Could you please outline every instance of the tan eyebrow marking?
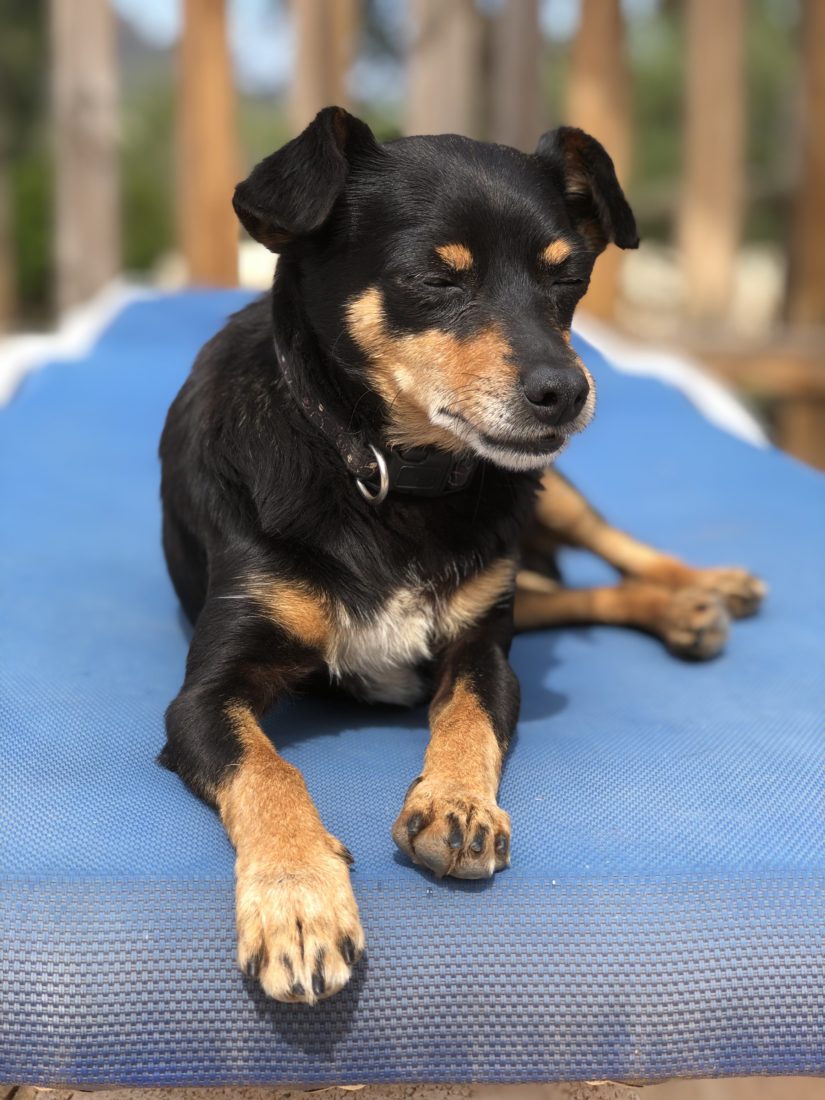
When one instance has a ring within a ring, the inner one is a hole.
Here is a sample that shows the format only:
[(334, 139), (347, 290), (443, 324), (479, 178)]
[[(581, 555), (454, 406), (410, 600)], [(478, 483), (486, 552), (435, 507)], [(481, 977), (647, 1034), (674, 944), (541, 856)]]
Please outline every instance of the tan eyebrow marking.
[(451, 243), (437, 247), (436, 252), (443, 261), (456, 271), (465, 271), (472, 267), (473, 262), (473, 258), (469, 248), (461, 244), (455, 243)]
[(572, 246), (566, 241), (562, 239), (558, 239), (553, 241), (545, 247), (541, 254), (542, 258), (547, 264), (554, 265), (560, 264), (569, 257), (572, 251)]

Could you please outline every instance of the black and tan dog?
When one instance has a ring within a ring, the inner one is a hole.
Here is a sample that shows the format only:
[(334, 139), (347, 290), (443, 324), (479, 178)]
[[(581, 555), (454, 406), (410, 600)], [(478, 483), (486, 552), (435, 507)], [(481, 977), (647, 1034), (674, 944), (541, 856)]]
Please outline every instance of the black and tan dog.
[[(280, 255), (271, 295), (241, 311), (205, 347), (169, 414), (161, 445), (165, 552), (177, 594), (195, 625), (184, 685), (167, 712), (168, 742), (161, 759), (219, 811), (236, 851), (239, 962), (277, 1000), (312, 1002), (343, 987), (364, 946), (344, 845), (325, 830), (298, 771), (282, 759), (259, 725), (261, 715), (294, 687), (331, 680), (360, 698), (409, 704), (431, 694), (431, 741), (391, 834), (409, 858), (443, 876), (488, 877), (510, 862), (510, 820), (496, 800), (502, 761), (519, 712), (519, 685), (507, 659), (513, 631), (574, 622), (626, 624), (656, 633), (679, 655), (709, 658), (724, 645), (729, 618), (754, 612), (763, 591), (760, 583), (739, 569), (695, 570), (608, 526), (549, 464), (594, 413), (594, 383), (569, 343), (570, 319), (606, 242), (636, 248), (636, 225), (604, 148), (579, 130), (564, 127), (543, 136), (534, 155), (452, 136), (419, 137), (378, 144), (365, 123), (330, 107), (294, 140), (259, 164), (235, 192), (235, 209), (249, 233)], [(560, 542), (595, 550), (622, 574), (615, 588), (565, 590), (554, 574), (553, 550)]]

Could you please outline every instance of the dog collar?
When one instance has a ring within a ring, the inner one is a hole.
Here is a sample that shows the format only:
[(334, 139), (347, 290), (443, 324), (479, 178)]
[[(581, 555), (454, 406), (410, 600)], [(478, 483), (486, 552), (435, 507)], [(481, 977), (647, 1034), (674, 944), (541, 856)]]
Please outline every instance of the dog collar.
[(461, 455), (456, 455), (433, 448), (387, 448), (385, 452), (365, 440), (361, 433), (348, 429), (333, 403), (312, 394), (297, 378), (289, 359), (273, 335), (274, 348), (282, 376), (297, 405), (308, 421), (328, 439), (339, 453), (348, 471), (356, 480), (356, 485), (363, 498), (375, 507), (383, 502), (390, 492), (428, 497), (436, 497), (460, 491), (468, 485), (478, 465), (477, 458)]

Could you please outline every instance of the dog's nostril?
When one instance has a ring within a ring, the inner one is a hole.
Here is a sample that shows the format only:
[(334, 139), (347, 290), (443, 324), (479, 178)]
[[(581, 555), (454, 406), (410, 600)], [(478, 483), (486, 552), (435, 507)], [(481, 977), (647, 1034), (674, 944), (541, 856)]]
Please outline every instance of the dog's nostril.
[(553, 390), (549, 390), (538, 395), (538, 399), (529, 399), (534, 403), (546, 408), (551, 408), (559, 403), (559, 394)]

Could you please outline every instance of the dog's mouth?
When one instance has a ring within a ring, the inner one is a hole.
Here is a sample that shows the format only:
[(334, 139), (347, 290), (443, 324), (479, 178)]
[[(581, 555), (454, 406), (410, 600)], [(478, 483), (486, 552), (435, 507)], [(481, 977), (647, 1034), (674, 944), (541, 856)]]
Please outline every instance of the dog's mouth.
[(526, 435), (514, 432), (499, 435), (483, 430), (462, 414), (453, 409), (443, 406), (438, 408), (435, 419), (441, 426), (448, 427), (461, 439), (483, 456), (503, 465), (518, 468), (526, 468), (552, 461), (566, 443), (570, 433), (551, 428), (538, 435)]

